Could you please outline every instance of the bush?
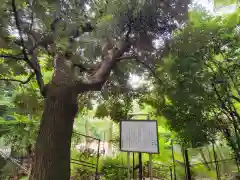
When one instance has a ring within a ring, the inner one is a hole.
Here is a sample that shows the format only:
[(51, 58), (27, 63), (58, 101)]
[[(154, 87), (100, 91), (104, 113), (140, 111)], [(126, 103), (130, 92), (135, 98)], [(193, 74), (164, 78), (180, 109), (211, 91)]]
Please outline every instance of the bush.
[(104, 175), (104, 176), (103, 180), (123, 180), (127, 179), (127, 166), (122, 162), (118, 159), (117, 159), (108, 158), (103, 161), (103, 165), (101, 171)]

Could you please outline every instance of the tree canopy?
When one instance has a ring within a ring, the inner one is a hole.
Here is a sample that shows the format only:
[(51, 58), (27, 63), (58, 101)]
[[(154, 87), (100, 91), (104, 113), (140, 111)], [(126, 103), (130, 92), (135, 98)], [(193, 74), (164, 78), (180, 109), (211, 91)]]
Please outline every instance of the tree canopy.
[(201, 11), (196, 11), (191, 14), (191, 20), (184, 29), (175, 33), (171, 45), (171, 49), (168, 55), (164, 59), (161, 67), (158, 68), (158, 73), (165, 85), (157, 84), (153, 94), (143, 98), (143, 102), (147, 102), (155, 107), (158, 114), (162, 114), (168, 119), (169, 126), (175, 131), (184, 139), (193, 143), (194, 146), (213, 141), (217, 133), (223, 132), (233, 147), (236, 141), (232, 142), (228, 136), (234, 132), (234, 127), (238, 133), (239, 125), (238, 126), (239, 119), (239, 64), (239, 10), (230, 15), (213, 17)]

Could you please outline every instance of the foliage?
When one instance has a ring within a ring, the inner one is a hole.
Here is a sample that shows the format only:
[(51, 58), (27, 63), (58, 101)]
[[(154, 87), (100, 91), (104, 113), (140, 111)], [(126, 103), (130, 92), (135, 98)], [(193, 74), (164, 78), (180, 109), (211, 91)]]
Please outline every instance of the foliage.
[(95, 116), (102, 118), (100, 117), (110, 116), (112, 120), (118, 123), (120, 120), (125, 119), (126, 119), (132, 108), (132, 97), (129, 97), (124, 94), (123, 93), (122, 98), (120, 97), (109, 98), (108, 101), (105, 102), (105, 104), (100, 104), (97, 109), (96, 112)]
[(1, 156), (0, 159), (0, 163), (1, 175), (2, 173), (2, 169), (6, 164), (7, 163), (5, 159)]
[[(77, 117), (74, 129), (105, 140), (105, 127), (109, 129), (107, 140), (118, 140), (117, 130), (111, 130), (119, 126), (115, 124), (108, 127), (106, 117), (110, 117), (116, 123), (125, 118), (132, 109), (136, 99), (146, 107), (146, 103), (152, 107), (144, 111), (154, 111), (154, 115), (162, 124), (167, 122), (168, 126), (181, 140), (194, 146), (200, 146), (215, 140), (217, 136), (223, 135), (228, 141), (230, 146), (237, 152), (240, 147), (238, 139), (240, 118), (239, 113), (240, 104), (239, 97), (239, 61), (240, 55), (239, 44), (239, 10), (227, 17), (212, 17), (204, 11), (194, 9), (189, 16), (189, 22), (185, 25), (183, 24), (188, 17), (187, 8), (188, 0), (159, 3), (161, 1), (141, 1), (137, 0), (127, 1), (90, 1), (86, 0), (80, 1), (25, 1), (13, 0), (12, 4), (8, 1), (3, 1), (0, 11), (1, 18), (0, 23), (0, 79), (1, 87), (5, 90), (0, 92), (0, 116), (2, 124), (0, 134), (13, 149), (24, 151), (28, 145), (34, 143), (39, 125), (38, 120), (43, 111), (43, 98), (46, 94), (48, 85), (54, 83), (61, 85), (61, 83), (90, 79), (101, 72), (105, 59), (102, 49), (107, 38), (114, 42), (115, 46), (119, 47), (129, 32), (131, 39), (131, 48), (116, 59), (116, 63), (109, 69), (109, 77), (105, 74), (98, 93), (88, 88), (86, 93), (82, 93), (78, 100), (80, 112)], [(107, 179), (125, 179), (126, 169), (117, 167), (127, 165), (116, 158), (109, 158), (102, 161), (101, 168)], [(168, 140), (159, 139), (161, 154), (153, 157), (155, 161), (172, 165), (169, 137)], [(72, 69), (66, 71), (66, 79), (57, 80), (58, 65), (56, 59), (62, 54)], [(132, 73), (140, 76), (148, 82), (137, 88), (133, 88), (129, 79)], [(84, 169), (72, 166), (74, 175), (87, 180), (86, 174), (93, 173), (88, 169)], [(153, 43), (161, 39), (164, 45), (159, 48)], [(176, 154), (176, 160), (183, 161), (179, 150)], [(153, 80), (150, 76), (150, 72), (159, 77)], [(123, 54), (129, 57), (119, 62)], [(178, 168), (178, 174), (182, 174), (183, 168)], [(153, 68), (158, 63), (155, 74)], [(73, 151), (72, 156), (78, 158), (76, 154)], [(84, 83), (81, 88), (89, 87)], [(75, 136), (73, 141), (80, 141)], [(87, 122), (90, 114), (92, 120)], [(205, 167), (197, 170), (203, 172)], [(144, 162), (148, 160), (145, 154)], [(164, 55), (163, 62), (159, 61)], [(93, 113), (97, 117), (92, 119)], [(173, 31), (180, 27), (179, 31)], [(218, 1), (221, 5), (223, 1)], [(136, 54), (139, 58), (135, 58)]]
[(2, 168), (1, 169), (1, 173), (0, 175), (1, 179), (6, 179), (12, 176), (16, 175), (19, 170), (19, 169), (15, 164), (10, 161), (7, 161), (5, 166)]
[(125, 164), (118, 159), (117, 158), (113, 159), (112, 158), (108, 158), (103, 161), (103, 165), (101, 170), (104, 175), (104, 179), (109, 180), (123, 180), (127, 178), (127, 168), (126, 164)]
[[(175, 33), (174, 38), (171, 43), (170, 54), (164, 60), (161, 67), (158, 68), (158, 72), (164, 84), (155, 85), (155, 90), (145, 102), (155, 107), (156, 113), (164, 115), (168, 120), (169, 127), (173, 130), (177, 132), (180, 137), (187, 142), (191, 142), (193, 146), (198, 146), (207, 142), (214, 140), (216, 133), (224, 131), (224, 127), (230, 128), (229, 130), (233, 133), (232, 124), (238, 117), (238, 112), (237, 108), (239, 101), (229, 100), (235, 103), (229, 103), (228, 94), (232, 94), (232, 96), (238, 96), (237, 92), (238, 76), (238, 61), (239, 53), (238, 55), (239, 37), (237, 27), (239, 20), (239, 11), (225, 17), (213, 17), (203, 12), (198, 12), (194, 11), (190, 17), (194, 17), (184, 29)], [(231, 111), (235, 112), (235, 116), (229, 119), (225, 116), (231, 116)], [(220, 80), (228, 83), (217, 84)], [(230, 109), (224, 109), (222, 105), (226, 106)]]
[(71, 177), (82, 180), (86, 179), (90, 179), (95, 176), (95, 169), (96, 171), (95, 165), (97, 161), (96, 160), (97, 155), (94, 153), (89, 150), (91, 149), (87, 149), (83, 152), (80, 152), (74, 149), (72, 149), (71, 158), (75, 160), (71, 163)]

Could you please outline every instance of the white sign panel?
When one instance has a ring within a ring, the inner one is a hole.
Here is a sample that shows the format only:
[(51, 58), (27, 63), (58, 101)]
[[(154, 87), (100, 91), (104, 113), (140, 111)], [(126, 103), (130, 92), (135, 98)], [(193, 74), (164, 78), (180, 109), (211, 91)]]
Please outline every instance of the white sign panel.
[(149, 120), (122, 120), (120, 126), (120, 151), (135, 152), (155, 153), (159, 153), (158, 139), (157, 126), (157, 121)]

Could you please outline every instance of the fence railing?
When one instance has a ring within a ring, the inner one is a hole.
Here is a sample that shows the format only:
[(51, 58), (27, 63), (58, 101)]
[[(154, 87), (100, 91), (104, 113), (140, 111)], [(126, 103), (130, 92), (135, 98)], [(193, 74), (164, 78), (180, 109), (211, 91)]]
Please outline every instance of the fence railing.
[[(181, 163), (177, 163), (179, 162), (173, 158), (173, 163), (177, 172), (173, 172), (174, 174), (174, 180), (183, 179), (189, 180), (202, 179), (225, 180), (229, 179), (237, 175), (239, 171), (239, 169), (238, 164), (236, 159), (237, 158), (232, 156), (234, 155), (223, 153), (221, 149), (214, 144), (210, 144), (212, 145), (202, 147), (182, 149), (182, 155), (184, 160), (185, 161)], [(179, 170), (180, 168), (185, 169), (185, 173), (181, 175), (179, 175)], [(173, 151), (173, 155), (174, 157), (174, 153)]]
[[(99, 172), (99, 168), (100, 148), (100, 139), (86, 135), (73, 131), (72, 148), (72, 150), (76, 153), (74, 158), (71, 158), (71, 164), (76, 165), (74, 166), (79, 166), (79, 168), (76, 167), (77, 171), (76, 176), (80, 175), (82, 179), (87, 179), (91, 180), (93, 179), (98, 180)], [(72, 179), (77, 178), (79, 177), (72, 177)]]

